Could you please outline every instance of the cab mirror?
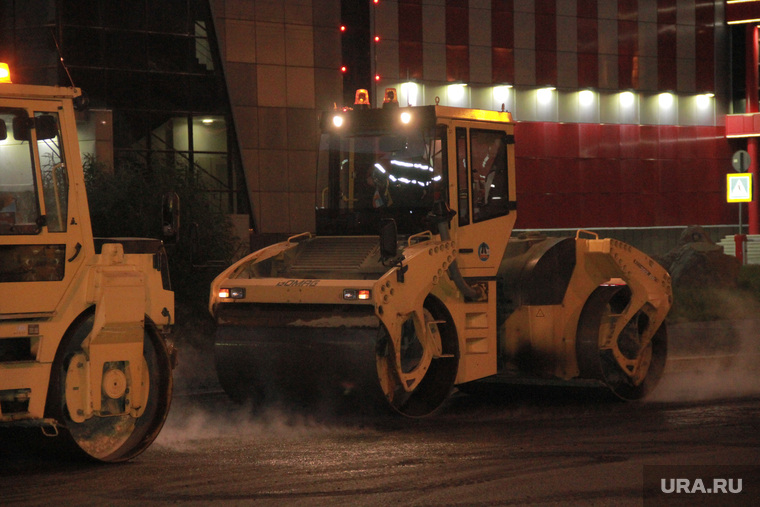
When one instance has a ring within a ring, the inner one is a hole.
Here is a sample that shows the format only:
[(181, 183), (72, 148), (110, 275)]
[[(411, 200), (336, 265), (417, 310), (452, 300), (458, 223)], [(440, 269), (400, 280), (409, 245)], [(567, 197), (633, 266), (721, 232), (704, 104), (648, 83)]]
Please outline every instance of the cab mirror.
[(380, 229), (380, 250), (381, 260), (384, 262), (396, 258), (398, 254), (397, 245), (397, 228), (395, 220), (391, 219), (383, 219)]
[(37, 141), (41, 140), (54, 139), (58, 134), (58, 125), (55, 117), (51, 115), (42, 115), (35, 118), (35, 127), (37, 134)]
[(166, 242), (175, 242), (178, 238), (180, 226), (180, 200), (178, 194), (174, 192), (168, 192), (162, 196), (162, 234)]
[(31, 137), (30, 134), (31, 128), (33, 128), (34, 120), (28, 117), (24, 116), (15, 116), (13, 119), (13, 134), (14, 140), (19, 141), (29, 141)]
[(22, 116), (13, 117), (13, 127), (14, 139), (18, 141), (27, 141), (31, 140), (31, 130), (36, 129), (37, 141), (51, 139), (58, 135), (58, 126), (55, 117), (51, 115), (42, 115), (34, 118), (30, 118)]

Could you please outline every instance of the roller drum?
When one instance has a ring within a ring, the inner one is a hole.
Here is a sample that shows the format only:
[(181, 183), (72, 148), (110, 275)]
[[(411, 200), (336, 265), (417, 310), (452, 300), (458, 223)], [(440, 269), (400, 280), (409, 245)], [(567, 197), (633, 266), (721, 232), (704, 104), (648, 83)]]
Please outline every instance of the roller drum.
[(303, 405), (317, 405), (344, 399), (368, 401), (373, 404), (384, 403), (375, 368), (375, 344), (379, 328), (325, 327), (276, 327), (220, 326), (217, 331), (215, 345), (215, 358), (218, 377), (222, 386), (231, 398), (239, 401), (250, 399), (256, 404), (279, 402)]

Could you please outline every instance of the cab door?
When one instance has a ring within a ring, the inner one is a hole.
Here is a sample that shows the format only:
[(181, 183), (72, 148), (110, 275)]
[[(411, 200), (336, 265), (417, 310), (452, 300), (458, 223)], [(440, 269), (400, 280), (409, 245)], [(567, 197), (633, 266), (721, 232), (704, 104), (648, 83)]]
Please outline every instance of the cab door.
[[(68, 151), (72, 152), (73, 163), (80, 164), (77, 146), (67, 145), (61, 127), (65, 114), (70, 114), (67, 125), (73, 125), (73, 111), (65, 111), (57, 101), (15, 101), (11, 104), (7, 101), (0, 101), (0, 312), (2, 316), (52, 313), (83, 263), (83, 232), (76, 215), (68, 171)], [(82, 222), (89, 226), (89, 219)]]
[(455, 122), (453, 149), (456, 162), (456, 205), (457, 216), (452, 223), (452, 229), (456, 228), (456, 238), (459, 251), (458, 263), (464, 277), (490, 277), (496, 274), (516, 219), (516, 204), (514, 184), (514, 138), (511, 125), (470, 122)]

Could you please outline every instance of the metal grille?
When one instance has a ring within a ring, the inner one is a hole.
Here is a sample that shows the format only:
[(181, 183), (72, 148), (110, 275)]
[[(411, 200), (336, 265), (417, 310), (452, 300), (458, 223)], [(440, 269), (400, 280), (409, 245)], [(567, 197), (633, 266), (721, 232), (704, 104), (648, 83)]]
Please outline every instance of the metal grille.
[(349, 270), (358, 269), (367, 258), (378, 246), (378, 239), (374, 237), (332, 237), (330, 238), (316, 238), (305, 245), (293, 264), (290, 270)]

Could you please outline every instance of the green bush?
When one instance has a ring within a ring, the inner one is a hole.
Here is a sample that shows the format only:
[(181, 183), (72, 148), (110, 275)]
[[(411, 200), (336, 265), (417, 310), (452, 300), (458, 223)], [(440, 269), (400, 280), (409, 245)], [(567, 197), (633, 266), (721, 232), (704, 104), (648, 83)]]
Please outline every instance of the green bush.
[[(208, 198), (208, 193), (186, 166), (165, 164), (154, 164), (149, 167), (122, 160), (115, 169), (111, 170), (89, 157), (84, 160), (85, 179), (94, 236), (99, 237), (146, 237), (161, 238), (162, 224), (162, 196), (170, 191), (179, 194), (181, 220), (179, 237), (176, 244), (167, 244), (172, 284), (176, 302), (181, 305), (189, 305), (195, 312), (208, 303), (209, 283), (232, 257), (234, 244), (231, 224), (224, 213), (212, 206)], [(216, 270), (208, 268), (208, 260), (218, 261)]]

